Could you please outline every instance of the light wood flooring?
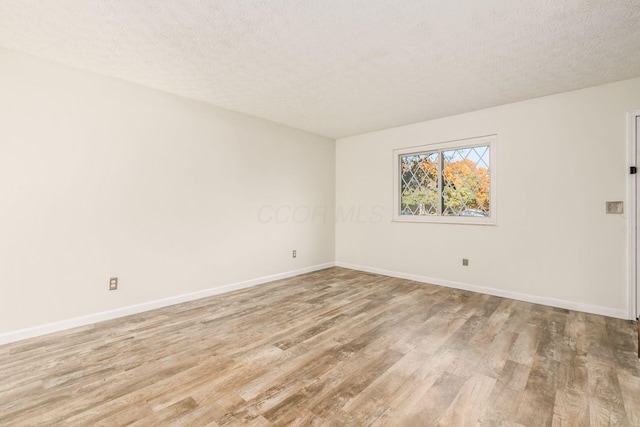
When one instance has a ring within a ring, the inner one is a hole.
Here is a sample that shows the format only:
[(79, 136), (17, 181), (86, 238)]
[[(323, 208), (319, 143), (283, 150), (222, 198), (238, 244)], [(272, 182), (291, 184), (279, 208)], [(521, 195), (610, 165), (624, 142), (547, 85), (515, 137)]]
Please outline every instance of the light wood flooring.
[(203, 299), (0, 347), (0, 425), (209, 426), (243, 425), (394, 426), (640, 426), (640, 365), (636, 353), (635, 323), (339, 268), (332, 268), (232, 293)]

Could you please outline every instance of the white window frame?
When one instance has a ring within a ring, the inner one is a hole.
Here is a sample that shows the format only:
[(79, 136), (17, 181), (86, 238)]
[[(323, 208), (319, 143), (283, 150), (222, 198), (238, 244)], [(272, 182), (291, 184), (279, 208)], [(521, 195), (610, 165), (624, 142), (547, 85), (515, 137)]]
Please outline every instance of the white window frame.
[[(415, 146), (393, 150), (393, 170), (394, 176), (393, 205), (393, 222), (399, 222), (456, 224), (483, 225), (497, 225), (496, 202), (496, 156), (497, 134), (479, 137)], [(490, 190), (489, 217), (453, 216), (432, 215), (428, 216), (412, 215), (401, 215), (401, 183), (400, 170), (401, 156), (409, 154), (470, 148), (477, 146), (490, 146), (489, 161)]]

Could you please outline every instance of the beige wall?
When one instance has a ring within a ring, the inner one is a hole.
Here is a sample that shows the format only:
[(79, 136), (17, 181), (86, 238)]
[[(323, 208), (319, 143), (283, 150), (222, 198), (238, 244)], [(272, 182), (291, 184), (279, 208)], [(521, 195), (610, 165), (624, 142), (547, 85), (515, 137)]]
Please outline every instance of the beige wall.
[[(362, 268), (617, 316), (627, 313), (627, 216), (604, 214), (604, 201), (627, 200), (626, 111), (640, 108), (640, 79), (562, 94), (335, 141), (127, 83), (0, 49), (0, 334), (115, 310), (330, 263)], [(392, 223), (392, 149), (490, 134), (497, 134), (497, 226), (477, 226)], [(109, 276), (120, 277), (120, 290), (106, 291)], [(462, 257), (470, 258), (470, 267), (461, 267)], [(299, 258), (291, 259), (291, 249), (297, 249)]]
[[(626, 112), (640, 107), (640, 78), (613, 84), (531, 100), (475, 112), (338, 140), (336, 151), (336, 204), (338, 212), (359, 212), (361, 216), (345, 215), (336, 223), (336, 259), (338, 264), (411, 276), (450, 285), (622, 317), (628, 315), (627, 260), (627, 215), (605, 215), (605, 200), (627, 200)], [(497, 133), (497, 226), (392, 223), (393, 149), (479, 136)], [(470, 267), (462, 267), (461, 258), (470, 258)]]
[[(131, 84), (36, 59), (0, 49), (0, 307), (0, 334), (262, 277), (315, 266), (334, 261), (334, 187), (335, 141)], [(113, 293), (107, 290), (109, 276), (119, 276), (121, 289)], [(297, 249), (298, 257), (292, 260), (291, 249)]]

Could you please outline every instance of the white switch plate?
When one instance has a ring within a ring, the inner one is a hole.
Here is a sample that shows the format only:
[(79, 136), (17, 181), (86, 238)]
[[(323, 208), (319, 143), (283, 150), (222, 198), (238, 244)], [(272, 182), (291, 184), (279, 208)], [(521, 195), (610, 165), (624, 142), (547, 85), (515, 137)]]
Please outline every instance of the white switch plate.
[(623, 202), (621, 201), (607, 201), (606, 204), (606, 213), (609, 214), (623, 214)]

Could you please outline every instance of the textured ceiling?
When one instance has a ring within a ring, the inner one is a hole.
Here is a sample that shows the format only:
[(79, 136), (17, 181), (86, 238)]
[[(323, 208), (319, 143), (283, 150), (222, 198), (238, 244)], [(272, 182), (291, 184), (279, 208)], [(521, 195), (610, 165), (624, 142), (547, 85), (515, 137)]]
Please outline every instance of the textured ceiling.
[(640, 76), (640, 0), (290, 0), (0, 0), (0, 46), (141, 84), (330, 137), (337, 138), (412, 123), (564, 91)]

